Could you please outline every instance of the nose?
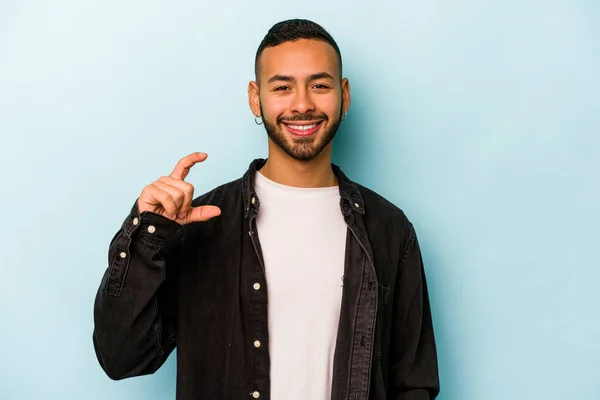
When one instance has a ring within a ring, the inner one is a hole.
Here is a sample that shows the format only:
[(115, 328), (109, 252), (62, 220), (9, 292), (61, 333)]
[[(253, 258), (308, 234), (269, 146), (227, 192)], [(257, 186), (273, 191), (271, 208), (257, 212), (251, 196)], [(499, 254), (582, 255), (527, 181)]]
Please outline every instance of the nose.
[(300, 89), (296, 91), (293, 101), (292, 107), (292, 111), (297, 113), (304, 114), (311, 112), (315, 110), (315, 105), (312, 99), (310, 92), (306, 89)]

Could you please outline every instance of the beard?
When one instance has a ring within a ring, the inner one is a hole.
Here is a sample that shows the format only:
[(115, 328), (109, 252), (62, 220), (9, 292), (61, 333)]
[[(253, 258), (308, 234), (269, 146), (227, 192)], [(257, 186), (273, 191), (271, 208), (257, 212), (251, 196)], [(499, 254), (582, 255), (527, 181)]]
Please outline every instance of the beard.
[[(266, 132), (271, 140), (288, 155), (293, 158), (300, 161), (310, 161), (319, 155), (327, 145), (332, 142), (338, 130), (341, 120), (342, 112), (340, 106), (340, 113), (336, 120), (328, 127), (329, 118), (324, 114), (304, 114), (289, 118), (281, 118), (280, 116), (274, 124), (265, 119), (263, 120)], [(293, 137), (291, 144), (287, 138), (287, 134), (283, 132), (282, 122), (313, 121), (320, 120), (319, 130), (325, 126), (326, 130), (319, 135), (311, 135), (311, 137)], [(261, 114), (264, 114), (261, 108)]]

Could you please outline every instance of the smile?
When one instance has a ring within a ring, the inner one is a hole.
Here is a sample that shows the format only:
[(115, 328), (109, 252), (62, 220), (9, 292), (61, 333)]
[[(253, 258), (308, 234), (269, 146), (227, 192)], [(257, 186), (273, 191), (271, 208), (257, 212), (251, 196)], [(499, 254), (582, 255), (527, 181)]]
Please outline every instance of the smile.
[(294, 135), (299, 136), (307, 136), (311, 135), (316, 132), (323, 121), (319, 121), (319, 122), (307, 124), (290, 124), (284, 123), (284, 124), (288, 131)]

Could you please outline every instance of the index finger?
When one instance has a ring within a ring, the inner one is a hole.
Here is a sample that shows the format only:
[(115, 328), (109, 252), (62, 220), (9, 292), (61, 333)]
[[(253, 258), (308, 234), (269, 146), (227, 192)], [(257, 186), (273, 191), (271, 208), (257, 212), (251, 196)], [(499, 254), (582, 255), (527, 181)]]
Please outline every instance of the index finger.
[(183, 158), (179, 161), (170, 175), (170, 177), (175, 179), (182, 180), (188, 175), (190, 170), (196, 163), (204, 161), (207, 157), (206, 153), (197, 152), (189, 155)]

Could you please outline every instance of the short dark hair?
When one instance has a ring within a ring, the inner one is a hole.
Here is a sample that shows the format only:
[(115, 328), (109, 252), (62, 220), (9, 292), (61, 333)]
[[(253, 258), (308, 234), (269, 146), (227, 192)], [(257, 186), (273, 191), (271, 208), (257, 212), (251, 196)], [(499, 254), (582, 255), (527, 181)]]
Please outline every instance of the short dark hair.
[(293, 42), (302, 39), (320, 40), (329, 44), (333, 47), (338, 56), (340, 75), (340, 80), (342, 75), (342, 60), (341, 53), (338, 46), (333, 38), (323, 27), (316, 23), (305, 19), (290, 19), (275, 24), (267, 33), (258, 47), (255, 58), (255, 73), (257, 81), (259, 74), (259, 59), (265, 48), (277, 46), (286, 42)]

